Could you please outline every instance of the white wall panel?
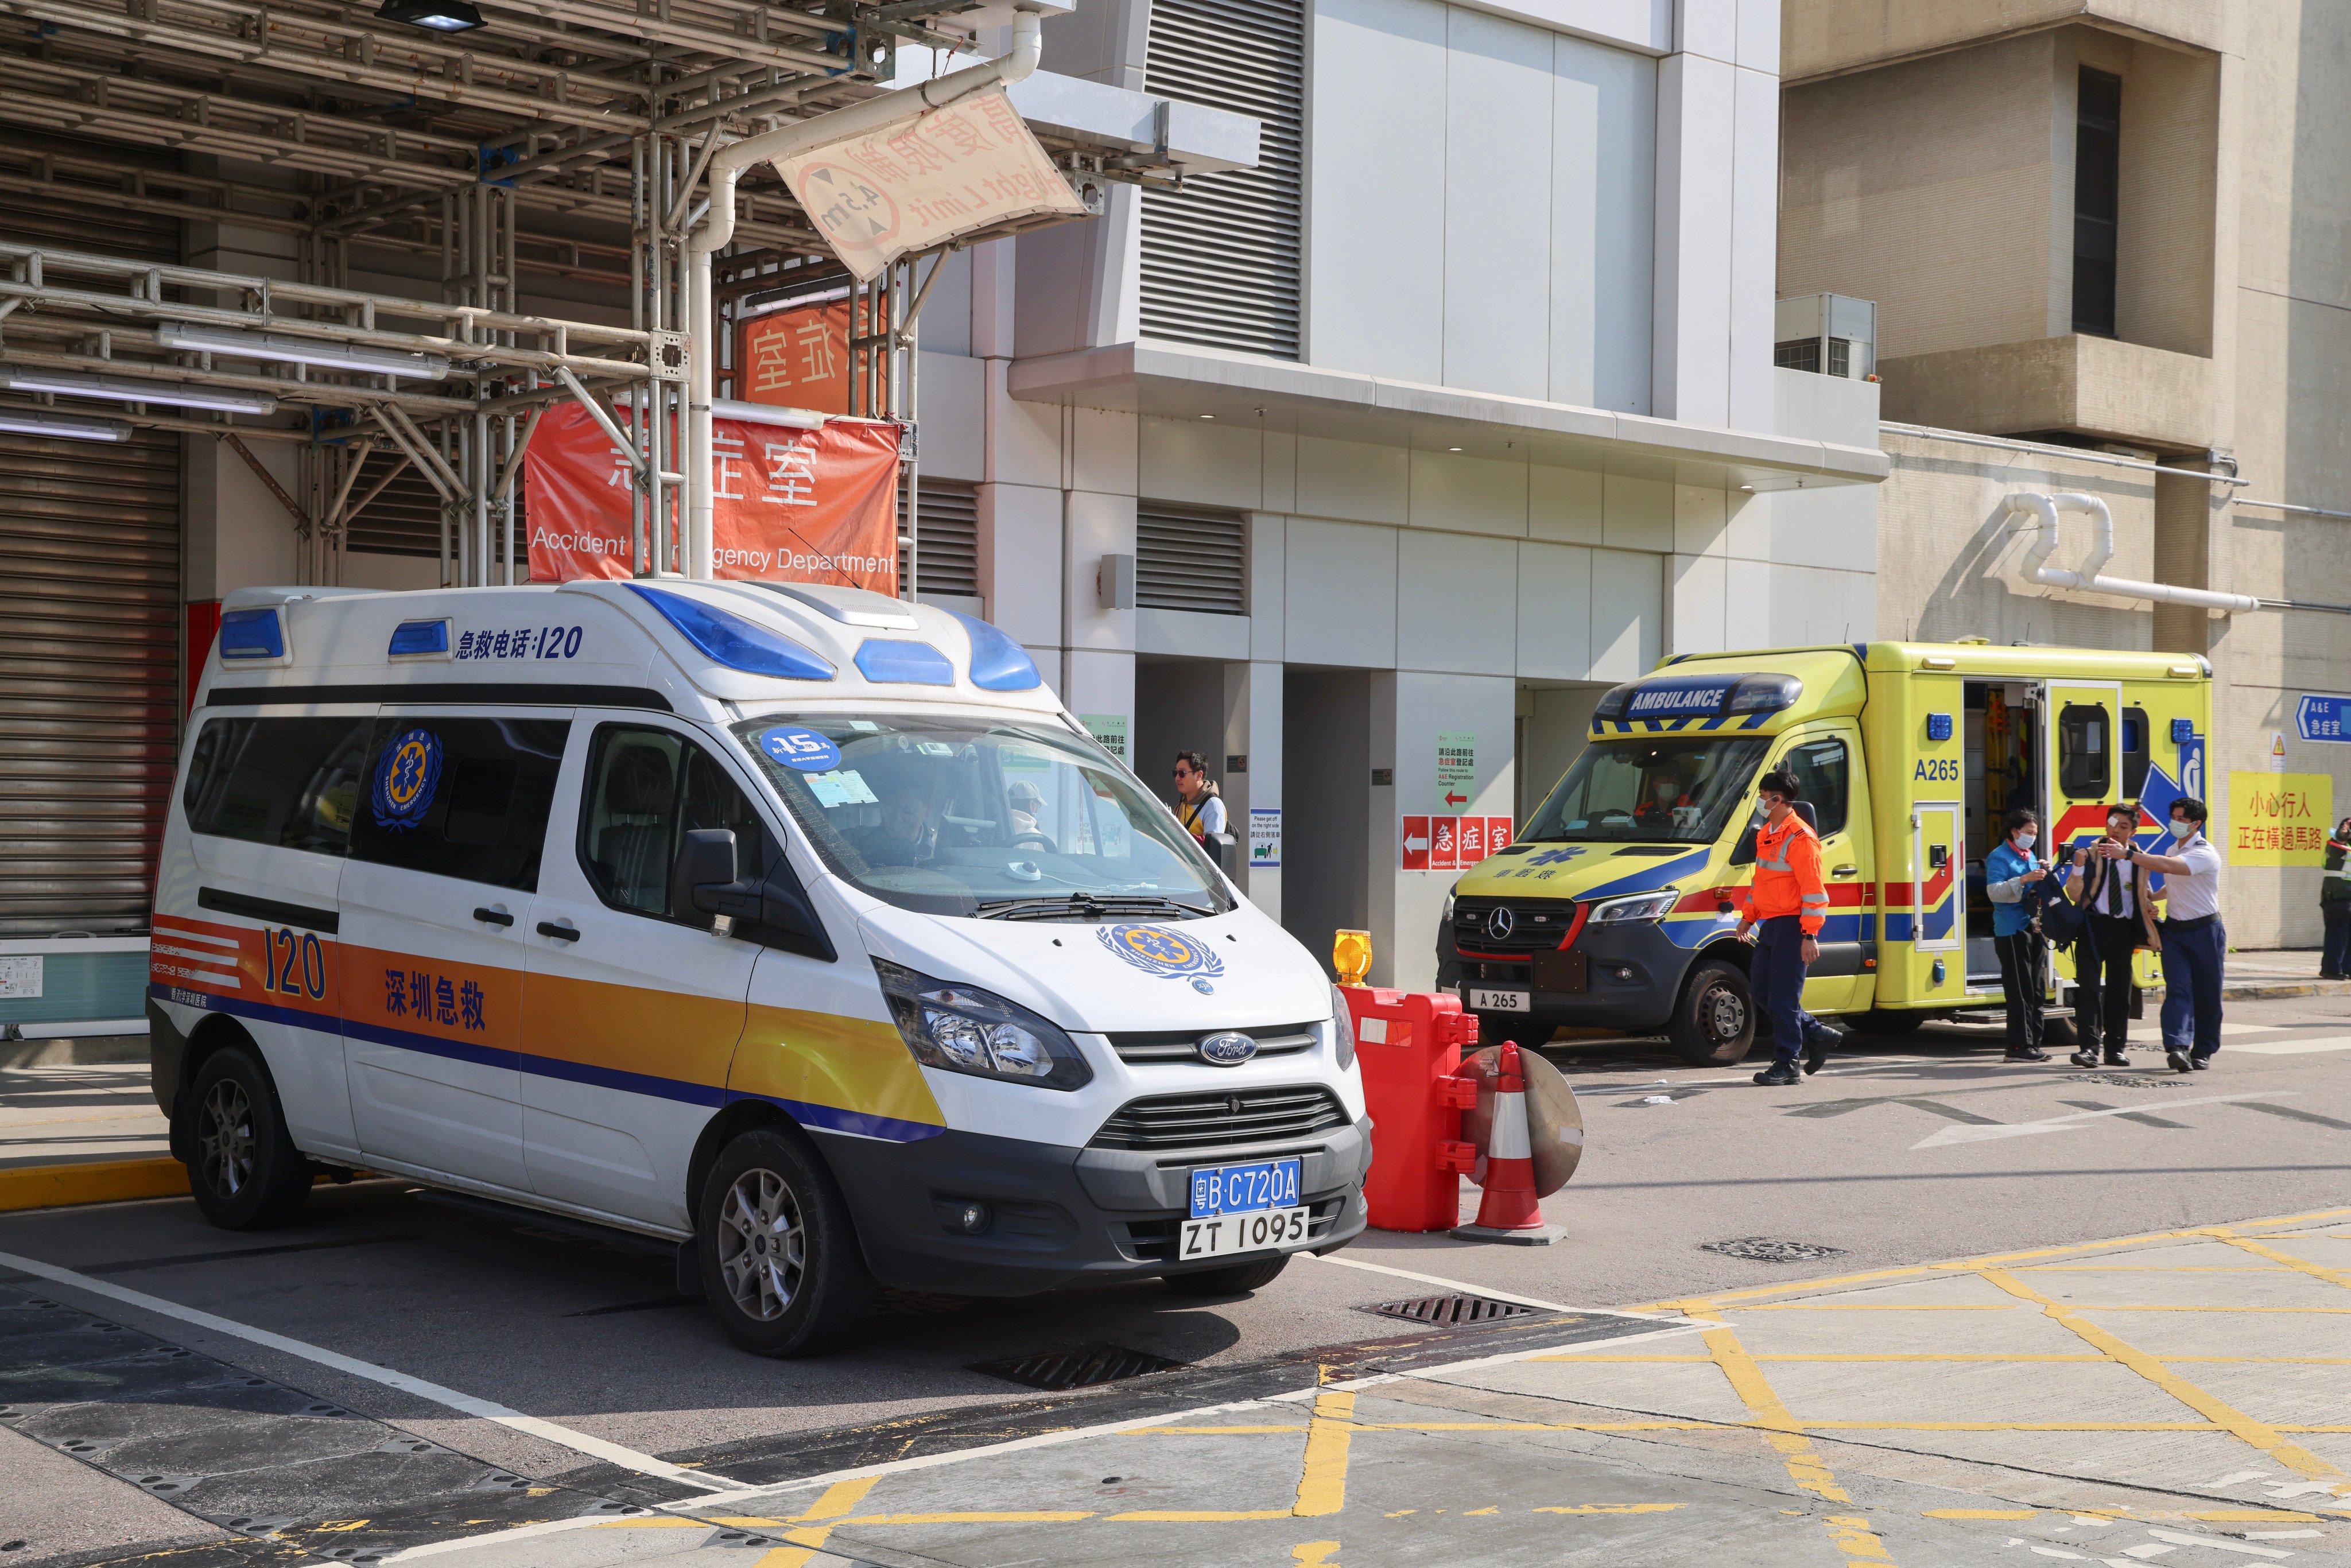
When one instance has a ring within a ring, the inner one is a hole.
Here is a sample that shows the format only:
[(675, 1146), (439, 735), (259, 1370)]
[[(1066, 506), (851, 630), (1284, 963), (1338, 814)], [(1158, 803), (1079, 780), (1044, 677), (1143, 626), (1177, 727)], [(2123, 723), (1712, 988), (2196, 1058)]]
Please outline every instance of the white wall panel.
[(1291, 517), (1287, 524), (1284, 568), (1284, 658), (1288, 663), (1387, 668), (1395, 665), (1397, 579), (1397, 530)]
[(1410, 528), (1398, 536), (1397, 664), (1402, 668), (1510, 675), (1516, 666), (1515, 596), (1511, 589), (1518, 546), (1511, 540), (1427, 533)]
[(1677, 55), (1659, 67), (1656, 166), (1656, 251), (1654, 270), (1653, 412), (1658, 415), (1716, 428), (1726, 424), (1729, 415), (1729, 256), (1731, 250), (1735, 163), (1732, 143), (1735, 67), (1691, 55)]
[(1651, 669), (1660, 655), (1662, 630), (1662, 579), (1660, 556), (1603, 549), (1593, 551), (1592, 626), (1592, 679), (1615, 681), (1629, 680)]
[(1552, 142), (1549, 398), (1556, 402), (1644, 413), (1650, 413), (1656, 201), (1656, 66), (1647, 58), (1562, 36), (1553, 40), (1554, 92)]
[(1129, 413), (1075, 407), (1071, 410), (1071, 451), (1072, 488), (1131, 496), (1135, 495), (1138, 474), (1137, 432), (1138, 415)]
[(1527, 532), (1529, 465), (1416, 450), (1410, 454), (1410, 523), (1415, 527), (1521, 537)]
[(1552, 41), (1546, 32), (1457, 7), (1447, 7), (1443, 383), (1537, 399), (1548, 396), (1550, 188), (1552, 115)]
[(1133, 495), (1113, 495), (1085, 491), (1064, 492), (1065, 513), (1064, 607), (1065, 643), (1073, 648), (1134, 648), (1134, 610), (1102, 610), (1097, 585), (1102, 556), (1115, 553), (1133, 554), (1136, 549), (1136, 502)]
[(1533, 465), (1530, 471), (1530, 534), (1532, 538), (1580, 544), (1604, 543), (1604, 476), (1594, 471)]
[(989, 621), (1025, 644), (1060, 644), (1062, 625), (1061, 584), (1062, 501), (1059, 489), (989, 483), (977, 491), (978, 578)]
[(1670, 481), (1610, 475), (1604, 480), (1604, 541), (1614, 547), (1665, 552), (1674, 549), (1675, 487)]
[(1739, 429), (1765, 430), (1774, 428), (1773, 362), (1776, 316), (1779, 84), (1777, 77), (1741, 68), (1735, 71), (1732, 101), (1732, 208), (1728, 283), (1728, 424)]
[(1267, 504), (1262, 479), (1267, 436), (1252, 426), (1191, 420), (1144, 418), (1140, 421), (1140, 495), (1147, 498), (1203, 506), (1253, 509)]
[(982, 361), (925, 350), (919, 357), (920, 470), (926, 476), (977, 482), (986, 477), (986, 366)]
[(1593, 551), (1583, 548), (1528, 542), (1518, 546), (1517, 603), (1517, 674), (1520, 678), (1581, 680), (1590, 673), (1593, 587)]
[(1308, 356), (1316, 364), (1432, 384), (1443, 380), (1446, 7), (1430, 0), (1317, 0), (1311, 41), (1311, 174), (1309, 183)]
[(1289, 520), (1280, 515), (1259, 513), (1249, 517), (1248, 529), (1249, 622), (1251, 629), (1253, 660), (1280, 662), (1284, 658), (1286, 540)]
[(1729, 562), (1720, 556), (1677, 554), (1665, 558), (1667, 622), (1663, 653), (1669, 654), (1718, 652), (1734, 644), (1727, 641), (1726, 606), (1729, 589)]
[(1302, 514), (1403, 525), (1408, 521), (1410, 455), (1406, 449), (1301, 436), (1297, 439), (1297, 510)]

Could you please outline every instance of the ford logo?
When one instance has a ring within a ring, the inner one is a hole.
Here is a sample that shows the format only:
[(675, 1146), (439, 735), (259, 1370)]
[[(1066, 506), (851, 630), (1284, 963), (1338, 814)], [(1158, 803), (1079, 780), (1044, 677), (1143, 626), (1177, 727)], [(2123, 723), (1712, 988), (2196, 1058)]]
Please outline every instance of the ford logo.
[(1222, 1031), (1206, 1036), (1196, 1042), (1196, 1049), (1201, 1059), (1209, 1064), (1227, 1067), (1238, 1066), (1250, 1061), (1257, 1053), (1259, 1047), (1255, 1039), (1246, 1034), (1231, 1031)]
[(1509, 938), (1515, 926), (1515, 914), (1507, 906), (1497, 906), (1488, 915), (1485, 924), (1486, 934), (1490, 940), (1500, 942)]

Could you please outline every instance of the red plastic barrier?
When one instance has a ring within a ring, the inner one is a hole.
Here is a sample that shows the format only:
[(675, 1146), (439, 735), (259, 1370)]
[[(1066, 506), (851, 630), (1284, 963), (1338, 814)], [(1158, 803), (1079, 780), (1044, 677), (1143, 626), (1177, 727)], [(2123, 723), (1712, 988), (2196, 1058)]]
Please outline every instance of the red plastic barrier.
[(1374, 1121), (1373, 1159), (1365, 1187), (1369, 1224), (1377, 1228), (1418, 1232), (1449, 1230), (1458, 1225), (1459, 1181), (1476, 1165), (1477, 1150), (1459, 1139), (1461, 1113), (1476, 1105), (1476, 1082), (1455, 1077), (1465, 1050), (1476, 1049), (1478, 1019), (1462, 1012), (1458, 996), (1343, 986), (1352, 1013), (1369, 1113)]

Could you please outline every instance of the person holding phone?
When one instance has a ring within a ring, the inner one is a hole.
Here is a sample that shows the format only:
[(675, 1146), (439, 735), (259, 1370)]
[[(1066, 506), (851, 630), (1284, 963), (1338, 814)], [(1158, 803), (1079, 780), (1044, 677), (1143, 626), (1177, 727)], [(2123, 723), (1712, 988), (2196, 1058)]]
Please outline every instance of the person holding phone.
[[(2134, 951), (2142, 946), (2161, 953), (2148, 873), (2085, 846), (2073, 853), (2073, 897), (2085, 913), (2085, 927), (2074, 948), (2078, 989), (2075, 1014), (2081, 1049), (2069, 1060), (2083, 1067), (2125, 1067), (2132, 983), (2131, 966)], [(2105, 835), (2097, 843), (2130, 847), (2140, 813), (2134, 804), (2116, 804), (2105, 811)]]
[(2208, 1069), (2220, 1044), (2226, 939), (2218, 907), (2221, 855), (2203, 834), (2209, 809), (2200, 799), (2183, 796), (2172, 803), (2169, 812), (2173, 853), (2162, 855), (2102, 840), (2095, 848), (2099, 855), (2165, 875), (2164, 913), (2159, 927), (2166, 994), (2161, 1011), (2162, 1034), (2168, 1064), (2178, 1073)]
[(2045, 984), (2043, 962), (2046, 948), (2038, 925), (2038, 910), (2050, 864), (2033, 854), (2038, 834), (2038, 813), (2022, 806), (2007, 813), (2005, 838), (1985, 859), (1988, 894), (1992, 903), (1994, 940), (2007, 1007), (2007, 1062), (2037, 1062), (2050, 1060), (2042, 1048)]
[(2351, 816), (2340, 821), (2325, 845), (2320, 900), (2325, 936), (2318, 977), (2336, 980), (2351, 978)]

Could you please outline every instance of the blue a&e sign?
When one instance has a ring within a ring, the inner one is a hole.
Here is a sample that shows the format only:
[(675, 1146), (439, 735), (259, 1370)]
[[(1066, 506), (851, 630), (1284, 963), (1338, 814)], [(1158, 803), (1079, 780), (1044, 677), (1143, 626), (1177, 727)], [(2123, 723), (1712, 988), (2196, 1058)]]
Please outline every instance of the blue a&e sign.
[(2298, 699), (2296, 723), (2299, 737), (2304, 741), (2351, 743), (2351, 697), (2318, 695), (2304, 695)]

